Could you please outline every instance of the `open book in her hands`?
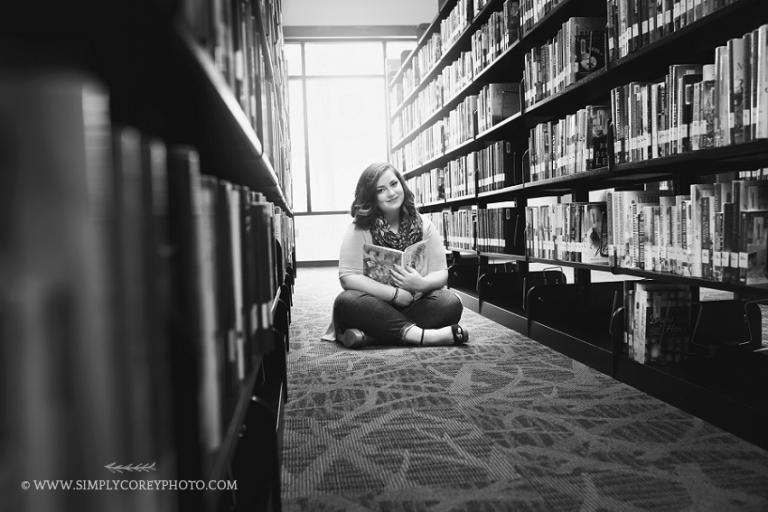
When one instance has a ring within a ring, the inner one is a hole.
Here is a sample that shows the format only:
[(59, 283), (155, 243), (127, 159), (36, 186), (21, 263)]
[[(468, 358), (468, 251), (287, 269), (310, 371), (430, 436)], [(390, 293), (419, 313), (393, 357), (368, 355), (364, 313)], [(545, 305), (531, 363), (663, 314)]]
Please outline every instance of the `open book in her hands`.
[(372, 244), (364, 244), (363, 249), (363, 274), (381, 283), (394, 286), (391, 272), (395, 265), (404, 267), (409, 266), (415, 269), (423, 276), (426, 272), (426, 239), (411, 245), (402, 251)]

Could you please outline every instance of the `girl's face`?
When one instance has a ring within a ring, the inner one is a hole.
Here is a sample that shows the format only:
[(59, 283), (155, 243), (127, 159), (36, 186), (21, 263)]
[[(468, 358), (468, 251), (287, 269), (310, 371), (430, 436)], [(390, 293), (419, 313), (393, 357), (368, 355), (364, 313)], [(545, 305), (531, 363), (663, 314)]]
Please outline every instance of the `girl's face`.
[(377, 204), (379, 208), (385, 215), (398, 212), (404, 200), (404, 191), (399, 180), (391, 170), (386, 170), (380, 177), (377, 183)]

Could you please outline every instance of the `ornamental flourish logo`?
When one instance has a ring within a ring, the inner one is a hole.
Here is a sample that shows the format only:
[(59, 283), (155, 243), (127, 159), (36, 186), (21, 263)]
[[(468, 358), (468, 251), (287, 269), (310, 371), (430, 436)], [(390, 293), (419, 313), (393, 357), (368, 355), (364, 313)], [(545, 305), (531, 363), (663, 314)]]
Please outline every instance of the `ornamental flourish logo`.
[(103, 466), (113, 474), (117, 473), (122, 474), (125, 472), (149, 472), (157, 470), (156, 466), (156, 462), (149, 463), (135, 464), (128, 464), (126, 465), (118, 464), (115, 462), (111, 462), (110, 464)]

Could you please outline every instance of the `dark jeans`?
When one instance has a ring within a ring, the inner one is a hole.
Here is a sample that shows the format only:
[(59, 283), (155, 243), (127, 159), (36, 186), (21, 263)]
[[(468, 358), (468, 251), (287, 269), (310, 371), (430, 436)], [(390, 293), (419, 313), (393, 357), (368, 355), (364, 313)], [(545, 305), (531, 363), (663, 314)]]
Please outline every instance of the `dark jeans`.
[(367, 293), (354, 290), (347, 290), (338, 295), (334, 303), (333, 316), (337, 334), (351, 328), (359, 329), (379, 342), (390, 343), (401, 343), (406, 330), (413, 325), (430, 329), (443, 327), (458, 323), (462, 314), (463, 306), (459, 298), (451, 290), (439, 289), (425, 295), (418, 300), (401, 309)]

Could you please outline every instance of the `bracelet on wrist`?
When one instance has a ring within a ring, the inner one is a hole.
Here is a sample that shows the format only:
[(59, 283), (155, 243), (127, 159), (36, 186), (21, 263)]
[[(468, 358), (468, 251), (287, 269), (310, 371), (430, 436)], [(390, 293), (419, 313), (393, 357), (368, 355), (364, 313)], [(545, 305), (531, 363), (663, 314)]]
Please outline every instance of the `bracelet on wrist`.
[(392, 298), (390, 301), (390, 303), (395, 303), (398, 296), (399, 290), (399, 288), (395, 287), (394, 288), (394, 293)]

